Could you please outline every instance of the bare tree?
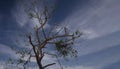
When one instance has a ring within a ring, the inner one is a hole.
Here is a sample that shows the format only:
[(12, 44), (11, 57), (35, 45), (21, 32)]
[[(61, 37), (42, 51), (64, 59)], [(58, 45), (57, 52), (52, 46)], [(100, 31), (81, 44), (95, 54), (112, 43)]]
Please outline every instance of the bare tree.
[[(53, 11), (53, 9), (49, 8), (49, 5), (45, 2), (41, 2), (43, 3), (42, 8), (43, 9), (39, 11), (39, 9), (37, 5), (38, 2), (37, 1), (33, 1), (32, 6), (31, 8), (27, 9), (27, 12), (30, 17), (30, 18), (38, 20), (39, 25), (38, 25), (35, 27), (33, 32), (31, 32), (28, 34), (26, 36), (28, 40), (29, 46), (30, 46), (29, 49), (24, 48), (19, 50), (18, 52), (16, 49), (16, 53), (21, 55), (19, 60), (17, 60), (17, 64), (23, 64), (24, 68), (25, 69), (26, 69), (26, 65), (30, 63), (31, 58), (35, 58), (38, 66), (39, 68), (40, 69), (44, 69), (57, 63), (52, 63), (44, 65), (43, 66), (42, 61), (45, 56), (46, 55), (50, 55), (56, 57), (58, 62), (61, 67), (61, 69), (63, 69), (63, 68), (58, 58), (59, 57), (63, 57), (72, 56), (76, 57), (77, 56), (77, 52), (73, 47), (73, 46), (75, 39), (81, 36), (81, 33), (78, 31), (73, 32), (75, 33), (71, 33), (69, 29), (65, 26), (63, 27), (59, 27), (61, 28), (57, 29), (58, 26), (56, 25), (50, 28), (51, 29), (46, 29), (45, 27), (46, 25), (49, 21), (51, 17), (51, 15)], [(53, 53), (49, 50), (48, 51), (48, 47), (54, 47), (57, 52)], [(27, 59), (26, 57), (27, 55)], [(16, 61), (15, 62), (16, 64)]]

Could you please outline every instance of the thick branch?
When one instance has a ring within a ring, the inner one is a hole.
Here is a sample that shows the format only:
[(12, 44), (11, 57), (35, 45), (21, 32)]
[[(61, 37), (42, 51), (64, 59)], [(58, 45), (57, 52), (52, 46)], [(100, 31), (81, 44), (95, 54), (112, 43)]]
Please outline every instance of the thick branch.
[(45, 69), (45, 68), (53, 65), (57, 63), (50, 63), (52, 64), (48, 64), (43, 67)]
[(31, 36), (29, 34), (28, 39), (29, 37), (29, 41), (33, 48), (34, 54), (35, 52), (35, 57), (38, 65), (40, 65), (40, 60), (39, 62), (40, 58), (39, 60), (39, 54), (36, 53), (38, 52), (36, 52), (34, 44), (32, 42)]

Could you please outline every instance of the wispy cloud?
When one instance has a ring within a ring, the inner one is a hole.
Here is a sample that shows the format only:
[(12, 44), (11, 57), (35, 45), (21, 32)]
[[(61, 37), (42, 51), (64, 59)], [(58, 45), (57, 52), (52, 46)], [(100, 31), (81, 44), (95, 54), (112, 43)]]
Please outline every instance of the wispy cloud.
[[(85, 7), (84, 7), (81, 9), (79, 9), (79, 8), (74, 11), (74, 13), (73, 13), (66, 18), (64, 22), (63, 20), (63, 23), (68, 23), (68, 26), (69, 24), (71, 29), (79, 28), (84, 31), (85, 29), (85, 34), (87, 30), (90, 31), (90, 30), (92, 31), (90, 36), (90, 33), (89, 31), (88, 34), (89, 36), (85, 37), (89, 39), (90, 38), (97, 37), (109, 34), (113, 32), (119, 31), (120, 27), (119, 29), (120, 23), (119, 24), (120, 20), (120, 14), (119, 16), (120, 9), (119, 5), (120, 1), (118, 0), (113, 1), (111, 0), (106, 0), (101, 2), (99, 3), (101, 4), (97, 5), (91, 6), (91, 3), (89, 6)], [(94, 2), (93, 0), (90, 1)], [(97, 7), (94, 7), (95, 6)]]
[(120, 31), (107, 35), (96, 38), (88, 40), (85, 40), (81, 41), (81, 39), (77, 45), (77, 47), (80, 47), (78, 48), (77, 48), (80, 54), (81, 55), (82, 55), (95, 52), (98, 51), (111, 47), (115, 46), (120, 44), (119, 41), (120, 43), (119, 36), (120, 38), (119, 34), (120, 36)]

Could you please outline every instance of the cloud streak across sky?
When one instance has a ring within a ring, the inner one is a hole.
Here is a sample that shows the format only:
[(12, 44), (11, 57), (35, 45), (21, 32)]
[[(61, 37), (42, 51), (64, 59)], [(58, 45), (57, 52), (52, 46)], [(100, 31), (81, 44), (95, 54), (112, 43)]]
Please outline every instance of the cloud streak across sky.
[[(80, 8), (78, 7), (74, 13), (73, 13), (66, 18), (63, 22), (64, 23), (69, 23), (72, 29), (77, 27), (78, 28), (84, 29), (82, 30), (85, 31), (86, 34), (90, 34), (91, 35), (87, 37), (89, 38), (93, 38), (93, 34), (96, 37), (112, 33), (118, 31), (119, 31), (120, 28), (119, 27), (120, 25), (119, 20), (120, 22), (119, 18), (120, 14), (119, 16), (120, 9), (119, 6), (118, 6), (120, 2), (116, 0), (114, 2), (111, 0), (100, 0), (103, 1), (99, 3), (102, 3), (98, 5), (94, 5), (92, 8), (92, 4), (88, 4), (88, 6), (86, 7)], [(94, 1), (92, 0), (89, 1), (93, 1), (94, 4)], [(76, 25), (76, 27), (73, 26)]]
[[(69, 67), (65, 69), (69, 69), (109, 69), (115, 66), (118, 67), (115, 69), (119, 69), (120, 68), (119, 64), (120, 60), (119, 50), (120, 50), (120, 13), (120, 0), (76, 0), (73, 2), (69, 0), (64, 1), (62, 0), (60, 1), (58, 0), (58, 6), (59, 6), (54, 15), (56, 14), (56, 16), (51, 19), (54, 20), (50, 22), (56, 22), (67, 25), (71, 30), (80, 29), (83, 33), (83, 35), (76, 45), (76, 47), (78, 50), (78, 56), (76, 59), (72, 59), (69, 61), (68, 62), (63, 60), (63, 65)], [(10, 25), (6, 20), (6, 22), (2, 20), (4, 16), (5, 19), (6, 17), (0, 12), (0, 21), (1, 22), (0, 27), (0, 32), (4, 32), (1, 34), (0, 35), (0, 46), (2, 47), (0, 50), (0, 59), (1, 59), (6, 56), (8, 55), (6, 54), (12, 55), (13, 53), (9, 48), (9, 46), (14, 45), (14, 43), (13, 39), (17, 39), (13, 37), (19, 35), (17, 34), (24, 30), (27, 25), (32, 26), (34, 25), (28, 22), (30, 22), (29, 20), (23, 11), (22, 7), (19, 7), (19, 3), (17, 2), (12, 10), (10, 10), (11, 14), (11, 20)], [(47, 56), (49, 57), (46, 57), (45, 61), (50, 60), (52, 61), (51, 57)], [(2, 27), (6, 27), (8, 29), (6, 29)], [(22, 15), (18, 17), (17, 15)], [(8, 25), (9, 26), (4, 26), (4, 25)], [(60, 15), (64, 15), (63, 17)], [(5, 40), (7, 41), (9, 42), (5, 42)], [(8, 49), (7, 50), (7, 51), (4, 50)], [(55, 59), (52, 60), (55, 61)], [(65, 8), (63, 7), (66, 6)], [(52, 25), (47, 25), (50, 26)], [(59, 9), (60, 7), (60, 11)], [(66, 9), (67, 7), (67, 11)], [(13, 41), (13, 45), (12, 43)]]

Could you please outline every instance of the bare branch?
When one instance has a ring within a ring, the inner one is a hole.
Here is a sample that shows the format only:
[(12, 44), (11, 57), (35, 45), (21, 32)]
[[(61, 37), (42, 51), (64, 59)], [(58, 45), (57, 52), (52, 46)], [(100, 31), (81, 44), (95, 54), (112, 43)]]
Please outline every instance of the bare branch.
[(60, 36), (56, 36), (49, 38), (48, 38), (44, 41), (43, 41), (41, 45), (43, 45), (42, 48), (46, 47), (45, 46), (44, 44), (45, 44), (49, 41), (59, 38), (68, 37), (72, 37), (74, 35), (58, 35)]
[[(38, 13), (39, 12), (35, 12), (37, 16), (37, 18), (39, 22), (40, 26), (41, 25), (38, 29), (42, 29), (42, 32), (45, 38), (47, 38), (44, 30), (44, 26), (47, 22), (47, 18), (48, 19), (46, 15), (44, 13), (45, 17), (44, 21), (45, 20), (43, 23), (42, 15), (42, 13), (40, 17)], [(43, 10), (43, 12), (44, 12), (44, 11)]]
[(40, 60), (39, 55), (36, 51), (34, 44), (32, 42), (31, 35), (28, 36), (30, 44), (32, 45), (33, 51), (34, 51), (36, 60), (38, 65), (40, 64)]
[(31, 35), (28, 36), (29, 42), (31, 45), (35, 54), (37, 54), (35, 48), (34, 44), (32, 42)]
[(62, 65), (58, 58), (56, 54), (52, 54), (47, 52), (44, 53), (50, 55), (57, 57), (55, 58), (57, 59), (59, 66), (60, 64), (61, 69), (63, 69)]
[(52, 64), (48, 64), (43, 67), (44, 68), (51, 66), (57, 63), (50, 63)]
[(38, 42), (39, 46), (41, 43), (39, 35), (39, 30), (37, 26), (36, 28), (36, 32), (35, 30), (36, 34), (36, 38)]
[(62, 26), (55, 34), (56, 35), (58, 35), (61, 31), (63, 28)]

